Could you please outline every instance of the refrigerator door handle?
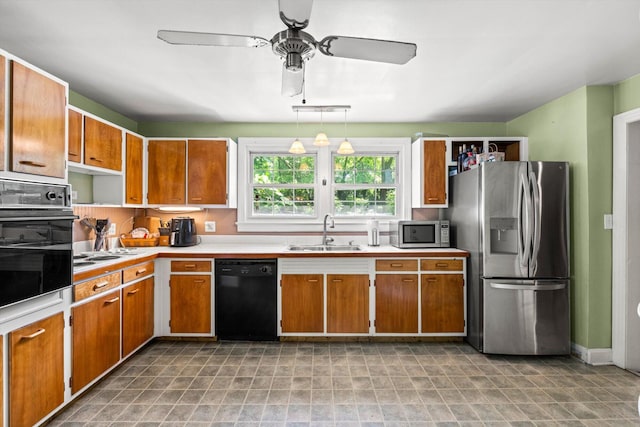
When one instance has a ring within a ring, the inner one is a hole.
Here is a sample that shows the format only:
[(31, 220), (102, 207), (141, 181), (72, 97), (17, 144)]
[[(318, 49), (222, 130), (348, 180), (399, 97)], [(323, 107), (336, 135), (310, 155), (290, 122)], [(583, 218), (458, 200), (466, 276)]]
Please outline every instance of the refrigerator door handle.
[(520, 191), (518, 205), (518, 225), (519, 229), (518, 238), (519, 242), (518, 246), (519, 258), (519, 262), (521, 270), (525, 275), (528, 275), (528, 270), (530, 257), (531, 243), (531, 209), (530, 192), (528, 186), (528, 180), (525, 174), (522, 173), (519, 178), (520, 182)]
[(564, 283), (541, 284), (531, 285), (505, 284), (506, 283), (490, 283), (491, 288), (497, 289), (522, 291), (523, 290), (549, 291), (561, 290), (566, 288), (566, 284)]
[(538, 186), (537, 177), (533, 172), (529, 172), (529, 184), (532, 191), (532, 217), (533, 221), (532, 234), (532, 250), (530, 264), (531, 275), (535, 275), (537, 268), (537, 261), (540, 247), (541, 233), (541, 203), (540, 190)]

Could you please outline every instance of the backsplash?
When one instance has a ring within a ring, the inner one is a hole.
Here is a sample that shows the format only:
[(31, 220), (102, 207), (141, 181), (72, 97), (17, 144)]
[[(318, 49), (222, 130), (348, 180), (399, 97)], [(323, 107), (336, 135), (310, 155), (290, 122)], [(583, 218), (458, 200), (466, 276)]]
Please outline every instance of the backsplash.
[(82, 206), (73, 206), (73, 212), (80, 218), (74, 221), (73, 234), (73, 241), (77, 242), (95, 239), (95, 233), (87, 227), (80, 223), (81, 219), (87, 217), (101, 219), (109, 218), (111, 222), (116, 224), (116, 236), (131, 231), (134, 216), (145, 215), (145, 209), (110, 207)]

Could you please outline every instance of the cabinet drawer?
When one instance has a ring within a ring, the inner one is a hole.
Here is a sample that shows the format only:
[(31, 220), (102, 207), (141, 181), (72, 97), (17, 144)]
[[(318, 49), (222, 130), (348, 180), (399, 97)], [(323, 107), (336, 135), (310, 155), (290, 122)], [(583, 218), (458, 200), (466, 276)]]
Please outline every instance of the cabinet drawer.
[(418, 260), (408, 259), (396, 259), (394, 260), (376, 260), (376, 271), (418, 271)]
[(171, 261), (171, 272), (211, 272), (211, 261)]
[(121, 285), (121, 273), (118, 271), (105, 276), (104, 276), (74, 285), (74, 301), (78, 301), (103, 292)]
[(152, 261), (124, 269), (122, 273), (123, 275), (122, 279), (122, 283), (127, 283), (134, 280), (150, 275), (154, 273), (154, 262)]
[(462, 260), (440, 259), (422, 259), (420, 265), (422, 271), (462, 271), (463, 267)]

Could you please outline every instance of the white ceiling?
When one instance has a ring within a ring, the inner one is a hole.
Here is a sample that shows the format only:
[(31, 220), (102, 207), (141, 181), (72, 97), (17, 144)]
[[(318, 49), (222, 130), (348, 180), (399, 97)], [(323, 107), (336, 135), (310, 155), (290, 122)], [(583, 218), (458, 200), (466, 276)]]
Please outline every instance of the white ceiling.
[[(349, 122), (376, 122), (506, 121), (584, 85), (611, 84), (640, 73), (640, 0), (315, 0), (307, 31), (318, 40), (328, 35), (356, 36), (417, 43), (417, 56), (404, 66), (328, 57), (318, 53), (306, 64), (306, 104), (350, 104)], [(285, 27), (278, 17), (278, 0), (0, 0), (0, 47), (68, 81), (72, 90), (139, 121), (295, 122), (291, 106), (301, 104), (302, 97), (281, 97), (281, 60), (269, 49), (169, 45), (156, 38), (157, 29), (162, 29), (254, 35), (269, 39)]]

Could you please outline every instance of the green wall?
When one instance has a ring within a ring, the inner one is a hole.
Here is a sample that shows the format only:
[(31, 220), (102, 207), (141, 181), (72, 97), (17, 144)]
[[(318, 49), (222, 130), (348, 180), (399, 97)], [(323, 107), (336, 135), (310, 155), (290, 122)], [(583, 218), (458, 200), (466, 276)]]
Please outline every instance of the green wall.
[(618, 114), (624, 112), (640, 107), (640, 74), (616, 84), (614, 88), (614, 114)]
[[(237, 140), (238, 137), (298, 137), (313, 136), (321, 129), (327, 133), (329, 137), (345, 137), (344, 123), (324, 123), (324, 127), (317, 123), (263, 123), (239, 123), (233, 122), (225, 123), (149, 122), (140, 122), (138, 126), (138, 132), (144, 136), (153, 137), (229, 137)], [(505, 136), (505, 123), (492, 122), (488, 123), (461, 123), (347, 123), (346, 137), (414, 137), (416, 133), (422, 132), (424, 136)]]
[(137, 132), (138, 126), (137, 122), (98, 103), (74, 91), (70, 90), (69, 93), (69, 104), (99, 117), (133, 132)]
[(612, 146), (613, 86), (594, 86), (581, 88), (506, 123), (508, 134), (526, 135), (529, 139), (529, 159), (534, 160), (565, 160), (570, 162), (570, 188), (572, 304), (572, 341), (587, 348), (607, 348), (611, 346), (611, 232), (603, 229), (603, 215), (612, 211)]

